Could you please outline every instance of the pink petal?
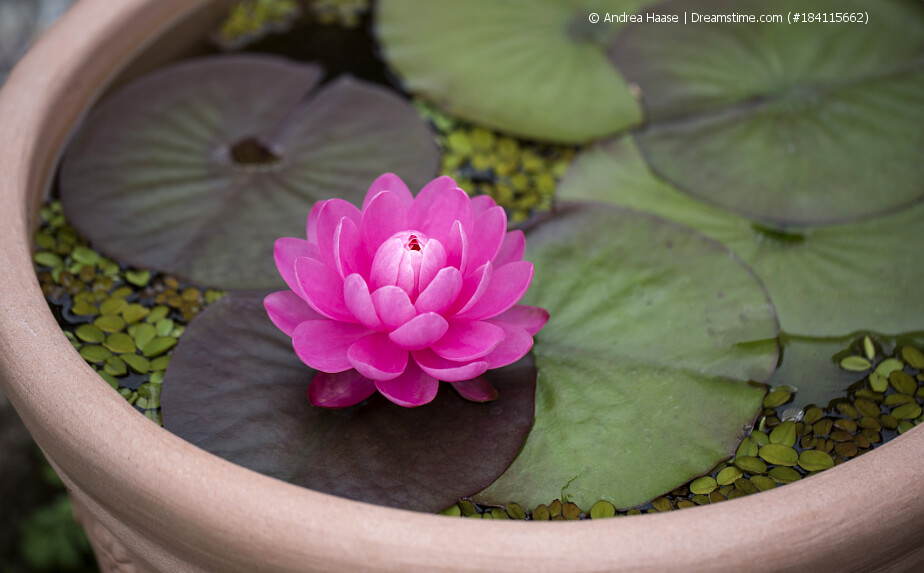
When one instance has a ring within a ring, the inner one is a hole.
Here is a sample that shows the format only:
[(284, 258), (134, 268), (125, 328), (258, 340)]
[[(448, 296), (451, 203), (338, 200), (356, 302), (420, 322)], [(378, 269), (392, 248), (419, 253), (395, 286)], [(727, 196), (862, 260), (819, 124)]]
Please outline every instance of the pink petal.
[(467, 264), (468, 268), (477, 268), (486, 262), (494, 260), (500, 249), (505, 239), (507, 221), (505, 211), (500, 207), (495, 207), (487, 211), (474, 221), (473, 236), (474, 240), (469, 249)]
[(291, 291), (279, 291), (267, 295), (264, 299), (264, 306), (270, 319), (274, 325), (286, 334), (291, 337), (299, 323), (311, 320), (324, 320), (323, 316), (314, 311), (308, 304), (295, 293)]
[(343, 288), (345, 305), (350, 313), (361, 323), (372, 330), (382, 330), (384, 327), (376, 312), (368, 287), (364, 279), (358, 274), (355, 273), (350, 275), (345, 279)]
[(435, 239), (430, 239), (421, 251), (421, 260), (415, 292), (419, 293), (424, 291), (440, 270), (446, 267), (446, 253), (441, 243)]
[(522, 298), (528, 288), (533, 276), (533, 264), (527, 261), (521, 261), (505, 265), (494, 272), (487, 290), (481, 298), (467, 309), (459, 312), (455, 317), (476, 320), (494, 317), (510, 308)]
[(477, 195), (471, 198), (472, 203), (473, 215), (476, 219), (490, 209), (497, 206), (496, 202), (488, 195)]
[(365, 211), (372, 200), (376, 195), (383, 191), (390, 191), (398, 197), (407, 209), (413, 202), (413, 197), (407, 186), (400, 177), (392, 173), (385, 173), (377, 178), (370, 187), (364, 199), (362, 210)]
[(456, 362), (444, 359), (428, 349), (413, 352), (413, 358), (423, 371), (439, 380), (451, 382), (470, 380), (484, 373), (487, 369), (487, 361)]
[(460, 271), (453, 267), (447, 267), (440, 270), (431, 282), (420, 294), (414, 304), (416, 310), (420, 313), (432, 312), (441, 313), (453, 304), (461, 291), (463, 282)]
[(495, 267), (503, 266), (510, 263), (522, 261), (525, 251), (525, 237), (522, 231), (518, 230), (507, 232), (500, 249), (493, 260)]
[(539, 307), (524, 305), (515, 305), (506, 311), (496, 316), (491, 321), (504, 322), (516, 325), (523, 329), (530, 335), (535, 335), (545, 325), (549, 318), (549, 314), (547, 310)]
[(499, 393), (488, 381), (481, 377), (479, 377), (471, 380), (458, 382), (450, 382), (454, 389), (464, 398), (470, 401), (477, 402), (487, 402), (495, 400), (499, 397)]
[(420, 350), (428, 347), (440, 339), (448, 331), (449, 324), (443, 317), (436, 313), (430, 312), (416, 316), (389, 334), (389, 339), (402, 348), (409, 350)]
[(418, 314), (415, 308), (411, 303), (407, 293), (402, 289), (394, 285), (381, 287), (371, 294), (372, 302), (379, 318), (388, 330), (393, 330), (403, 325)]
[(345, 408), (361, 402), (376, 392), (376, 387), (374, 382), (360, 375), (356, 370), (351, 369), (338, 373), (332, 373), (318, 372), (312, 380), (308, 389), (308, 400), (315, 406), (327, 408)]
[(408, 217), (408, 222), (414, 224), (423, 220), (427, 212), (437, 196), (459, 186), (450, 176), (441, 176), (428, 182), (414, 200), (409, 210)]
[(459, 221), (455, 221), (449, 235), (446, 246), (447, 258), (447, 265), (458, 268), (463, 275), (467, 274), (469, 253), (470, 246), (469, 245), (468, 236)]
[(408, 229), (407, 222), (407, 207), (397, 195), (388, 191), (382, 191), (369, 201), (368, 207), (364, 207), (362, 214), (361, 230), (362, 242), (369, 257), (373, 257), (382, 243), (394, 234)]
[(470, 309), (481, 300), (487, 291), (492, 279), (493, 271), (493, 266), (491, 262), (487, 262), (471, 274), (464, 278), (461, 291), (454, 305), (451, 307), (450, 314), (457, 315)]
[(326, 202), (325, 199), (314, 203), (308, 215), (306, 227), (306, 235), (309, 242), (316, 246), (317, 244), (317, 233), (318, 229), (317, 225), (319, 214), (321, 210)]
[(499, 368), (513, 363), (519, 360), (525, 356), (533, 346), (533, 337), (525, 330), (513, 324), (492, 320), (487, 322), (499, 327), (504, 330), (504, 337), (502, 342), (489, 354), (484, 358), (488, 363), (488, 369)]
[(379, 247), (372, 262), (369, 277), (369, 283), (371, 288), (375, 289), (384, 286), (397, 284), (402, 264), (404, 261), (406, 253), (401, 238), (394, 238), (386, 241)]
[(355, 272), (368, 272), (368, 260), (364, 252), (361, 252), (360, 235), (359, 229), (351, 219), (344, 217), (340, 222), (334, 234), (332, 258), (333, 266), (343, 278)]
[(351, 345), (347, 352), (347, 357), (354, 368), (362, 375), (373, 380), (377, 381), (394, 379), (403, 373), (408, 363), (408, 352), (391, 342), (384, 333), (372, 333), (358, 340)]
[(459, 220), (467, 234), (471, 234), (473, 226), (473, 217), (471, 199), (462, 189), (458, 188), (452, 179), (444, 176), (434, 180), (425, 186), (415, 200), (408, 212), (408, 221), (409, 227), (420, 231), (443, 242), (447, 239), (452, 228), (454, 221)]
[(403, 407), (417, 407), (431, 402), (437, 394), (439, 387), (439, 381), (421, 370), (412, 359), (408, 364), (404, 372), (397, 377), (390, 380), (375, 380), (375, 386), (387, 399)]
[(333, 251), (334, 247), (334, 235), (341, 221), (345, 217), (351, 219), (358, 226), (361, 220), (361, 213), (354, 205), (341, 199), (330, 199), (325, 202), (319, 212), (317, 222), (317, 243), (322, 260), (332, 268), (336, 268)]
[(343, 296), (343, 280), (340, 276), (318, 260), (306, 256), (295, 260), (295, 276), (304, 298), (312, 307), (321, 314), (331, 319), (349, 322), (356, 322), (344, 303)]
[(300, 360), (311, 367), (324, 372), (335, 373), (350, 369), (352, 365), (347, 355), (349, 349), (357, 341), (371, 332), (362, 325), (345, 323), (332, 320), (315, 320), (303, 322), (297, 326), (293, 334), (293, 347)]
[(276, 240), (274, 244), (274, 259), (278, 270), (289, 288), (296, 292), (300, 292), (300, 288), (295, 277), (295, 260), (300, 257), (319, 258), (317, 247), (306, 240), (288, 237), (284, 237)]
[(431, 349), (440, 356), (448, 360), (459, 361), (470, 361), (484, 357), (493, 351), (504, 339), (504, 329), (496, 325), (480, 321), (472, 321), (452, 319), (449, 323), (449, 327), (445, 335), (432, 345)]

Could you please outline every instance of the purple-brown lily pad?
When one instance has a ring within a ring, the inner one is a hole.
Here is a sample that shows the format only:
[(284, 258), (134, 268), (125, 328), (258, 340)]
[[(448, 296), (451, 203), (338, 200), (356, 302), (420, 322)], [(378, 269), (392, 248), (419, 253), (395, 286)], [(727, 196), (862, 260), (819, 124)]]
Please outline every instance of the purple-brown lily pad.
[(384, 87), (343, 75), (322, 86), (322, 68), (273, 56), (239, 55), (195, 59), (164, 68), (125, 87), (100, 105), (88, 119), (66, 153), (61, 172), (61, 198), (69, 220), (105, 254), (131, 266), (169, 272), (201, 285), (243, 289), (272, 288), (283, 284), (273, 263), (273, 242), (279, 236), (304, 236), (306, 215), (314, 201), (336, 197), (359, 202), (373, 180), (383, 172), (395, 172), (416, 189), (434, 177), (439, 155), (429, 128), (405, 100)]
[(161, 401), (164, 427), (182, 438), (225, 459), (267, 475), (319, 491), (365, 502), (435, 512), (489, 485), (509, 466), (533, 424), (536, 372), (531, 357), (485, 375), (498, 390), (500, 397), (492, 403), (473, 403), (461, 398), (448, 384), (442, 385), (435, 401), (415, 409), (399, 407), (377, 394), (352, 408), (333, 410), (311, 406), (305, 393), (316, 372), (303, 364), (293, 352), (289, 338), (269, 322), (260, 297), (243, 293), (226, 296), (191, 322), (173, 356), (164, 381)]

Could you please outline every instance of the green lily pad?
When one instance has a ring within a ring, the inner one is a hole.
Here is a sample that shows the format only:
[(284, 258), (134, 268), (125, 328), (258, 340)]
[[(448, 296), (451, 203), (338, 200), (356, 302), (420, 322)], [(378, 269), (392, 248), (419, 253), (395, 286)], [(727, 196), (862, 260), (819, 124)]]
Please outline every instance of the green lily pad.
[(841, 337), (856, 331), (869, 330), (893, 335), (920, 330), (924, 320), (924, 297), (919, 296), (924, 264), (919, 245), (924, 244), (924, 204), (894, 214), (854, 223), (810, 229), (801, 234), (777, 233), (754, 224), (746, 218), (706, 205), (681, 192), (651, 172), (631, 138), (620, 138), (588, 149), (580, 155), (559, 187), (561, 198), (599, 200), (648, 211), (696, 229), (728, 246), (750, 266), (765, 285), (777, 312), (782, 330), (790, 334), (807, 337)]
[(536, 338), (534, 352), (540, 373), (536, 401), (536, 421), (523, 449), (509, 469), (474, 500), (484, 502), (514, 501), (530, 508), (555, 497), (573, 502), (586, 511), (600, 498), (624, 508), (644, 502), (705, 473), (732, 454), (761, 406), (764, 389), (748, 380), (763, 381), (771, 375), (778, 361), (777, 323), (764, 289), (749, 270), (721, 245), (687, 228), (635, 211), (594, 204), (566, 208), (528, 232), (526, 257), (535, 264), (535, 278), (524, 302), (546, 308), (552, 318)]
[(242, 55), (196, 59), (170, 66), (134, 82), (100, 105), (87, 121), (66, 153), (61, 174), (62, 202), (70, 221), (105, 254), (131, 266), (173, 273), (196, 284), (228, 288), (270, 288), (282, 283), (272, 257), (274, 240), (281, 236), (304, 237), (306, 216), (315, 200), (339, 197), (359, 203), (372, 181), (383, 172), (394, 172), (418, 189), (436, 173), (438, 153), (430, 130), (407, 102), (385, 88), (343, 76), (319, 88), (323, 69), (270, 56)]
[(743, 4), (733, 0), (675, 0), (660, 5), (654, 10), (667, 13), (786, 15), (808, 10), (828, 14), (869, 13), (869, 23), (705, 23), (669, 25), (629, 24), (613, 45), (612, 58), (628, 80), (639, 84), (651, 126), (639, 134), (639, 144), (655, 172), (696, 197), (755, 219), (783, 226), (845, 222), (890, 212), (924, 200), (924, 162), (920, 161), (924, 138), (924, 7), (918, 1), (877, 2), (874, 7), (864, 0), (816, 0), (810, 7), (800, 0), (757, 0)]
[(488, 404), (465, 401), (446, 383), (432, 403), (413, 409), (399, 407), (377, 394), (350, 409), (332, 410), (311, 406), (306, 393), (315, 372), (295, 356), (290, 339), (269, 321), (260, 296), (231, 293), (202, 312), (192, 321), (175, 349), (163, 383), (161, 402), (164, 428), (220, 457), (267, 475), (316, 490), (370, 503), (434, 512), (480, 490), (500, 475), (517, 453), (533, 422), (536, 370), (531, 357), (484, 375), (499, 390), (500, 398)]
[(618, 71), (609, 63), (606, 48), (623, 25), (610, 22), (589, 22), (590, 13), (625, 12), (632, 13), (649, 0), (615, 0), (603, 3), (598, 0), (535, 0), (529, 3), (488, 0), (447, 1), (413, 0), (381, 0), (377, 6), (376, 32), (387, 60), (402, 78), (408, 90), (441, 106), (448, 113), (510, 133), (534, 139), (578, 143), (620, 131), (641, 122), (641, 110)]

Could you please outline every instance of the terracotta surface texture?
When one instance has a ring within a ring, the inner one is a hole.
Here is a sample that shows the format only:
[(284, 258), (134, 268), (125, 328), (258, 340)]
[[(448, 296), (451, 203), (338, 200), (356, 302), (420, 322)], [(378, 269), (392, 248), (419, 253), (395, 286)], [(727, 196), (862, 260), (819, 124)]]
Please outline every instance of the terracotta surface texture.
[(132, 408), (88, 367), (62, 334), (42, 296), (31, 263), (31, 230), (61, 149), (80, 118), (129, 59), (172, 24), (204, 9), (205, 0), (81, 0), (39, 41), (11, 73), (0, 97), (0, 219), (0, 383), (28, 428), (68, 486), (102, 559), (114, 571), (485, 571), (745, 571), (910, 571), (924, 568), (924, 455), (924, 428), (917, 428), (867, 455), (803, 481), (744, 499), (663, 514), (571, 523), (464, 520), (407, 512), (343, 500), (286, 484), (233, 465), (196, 448), (151, 423)]

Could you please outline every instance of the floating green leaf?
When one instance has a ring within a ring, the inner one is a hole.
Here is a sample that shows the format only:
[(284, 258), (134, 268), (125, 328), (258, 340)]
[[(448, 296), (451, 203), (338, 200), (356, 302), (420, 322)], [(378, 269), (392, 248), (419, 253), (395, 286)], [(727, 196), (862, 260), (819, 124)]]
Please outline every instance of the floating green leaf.
[(745, 382), (766, 379), (777, 365), (777, 324), (761, 283), (723, 247), (691, 230), (642, 213), (598, 205), (567, 208), (529, 232), (527, 258), (535, 263), (535, 276), (527, 301), (548, 309), (552, 318), (536, 339), (535, 353), (540, 375), (537, 391), (536, 423), (517, 459), (498, 481), (476, 496), (476, 501), (493, 502), (512, 500), (529, 507), (558, 496), (587, 510), (600, 498), (624, 508), (639, 504), (703, 474), (732, 454), (761, 405), (764, 389)]
[(366, 502), (436, 512), (486, 486), (502, 472), (517, 453), (533, 421), (536, 370), (530, 358), (486, 375), (500, 392), (499, 399), (486, 405), (463, 400), (447, 384), (432, 403), (415, 409), (399, 408), (379, 395), (349, 409), (331, 410), (311, 406), (305, 394), (315, 372), (300, 362), (292, 350), (291, 340), (270, 323), (260, 297), (230, 294), (193, 319), (174, 352), (161, 395), (164, 427), (201, 448), (250, 469), (316, 490)]
[[(639, 135), (639, 144), (655, 171), (691, 194), (754, 219), (785, 225), (844, 222), (893, 211), (924, 200), (924, 162), (919, 161), (924, 144), (924, 42), (924, 5), (902, 0), (876, 3), (874, 11), (865, 0), (815, 0), (810, 10), (827, 13), (871, 13), (867, 24), (706, 23), (651, 26), (647, 23), (628, 25), (612, 48), (614, 62), (629, 80), (640, 85), (651, 126)], [(713, 14), (783, 15), (808, 9), (803, 0), (759, 0), (743, 3), (732, 0), (676, 0), (659, 5), (654, 12)]]
[(606, 49), (622, 25), (610, 22), (591, 23), (587, 17), (593, 12), (634, 12), (648, 0), (577, 1), (537, 0), (528, 3), (490, 0), (382, 0), (377, 7), (376, 31), (388, 62), (397, 70), (409, 91), (442, 106), (448, 113), (507, 132), (534, 139), (579, 143), (626, 129), (642, 120), (640, 109), (617, 70), (608, 61)]
[(562, 198), (600, 200), (644, 210), (692, 227), (727, 245), (748, 263), (765, 285), (771, 297), (783, 330), (790, 334), (813, 337), (843, 336), (862, 329), (894, 334), (920, 330), (924, 313), (924, 299), (919, 293), (924, 264), (918, 248), (924, 241), (924, 204), (895, 214), (855, 223), (813, 229), (805, 234), (785, 235), (761, 229), (746, 219), (703, 204), (682, 193), (653, 174), (645, 163), (632, 139), (622, 138), (595, 146), (582, 153), (561, 184), (559, 193)]
[(281, 236), (304, 237), (306, 216), (315, 200), (337, 197), (359, 202), (373, 180), (383, 172), (394, 171), (417, 189), (435, 174), (438, 156), (431, 132), (409, 104), (385, 88), (342, 76), (317, 89), (323, 71), (318, 67), (269, 56), (241, 55), (198, 59), (166, 67), (127, 86), (98, 107), (75, 138), (64, 159), (61, 178), (62, 201), (70, 220), (90, 241), (108, 255), (128, 265), (173, 273), (198, 284), (235, 288), (263, 288), (282, 284), (272, 257), (274, 240)]

